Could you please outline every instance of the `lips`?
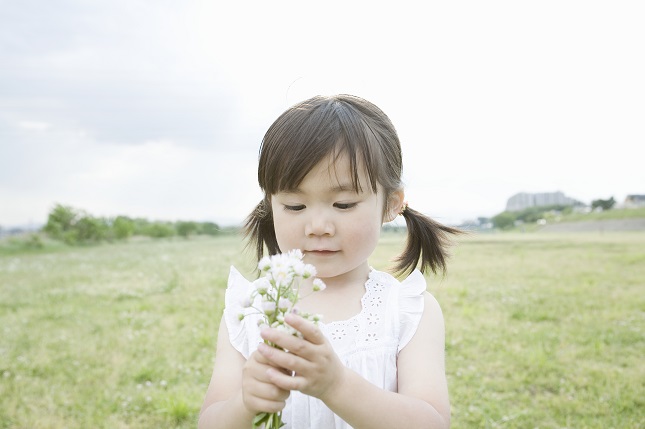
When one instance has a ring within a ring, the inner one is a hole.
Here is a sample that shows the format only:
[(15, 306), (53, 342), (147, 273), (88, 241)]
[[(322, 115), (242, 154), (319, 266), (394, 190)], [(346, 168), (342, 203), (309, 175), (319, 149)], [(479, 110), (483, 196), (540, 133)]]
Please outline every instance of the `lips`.
[(320, 256), (325, 256), (332, 255), (338, 252), (337, 250), (319, 249), (317, 250), (309, 250), (304, 252), (307, 254), (315, 255)]

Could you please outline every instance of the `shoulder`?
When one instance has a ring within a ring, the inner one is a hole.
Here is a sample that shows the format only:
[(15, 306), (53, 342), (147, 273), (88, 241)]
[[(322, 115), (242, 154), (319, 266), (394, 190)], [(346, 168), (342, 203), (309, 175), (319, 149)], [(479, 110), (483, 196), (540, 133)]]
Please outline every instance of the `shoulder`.
[(423, 319), (431, 319), (439, 317), (443, 321), (443, 315), (442, 310), (440, 304), (436, 298), (428, 291), (424, 291), (422, 295), (424, 303), (424, 308)]
[(249, 305), (252, 298), (252, 292), (259, 280), (252, 282), (248, 280), (231, 265), (227, 288), (225, 294), (225, 304), (223, 317), (227, 330), (228, 338), (233, 347), (241, 353), (247, 359), (255, 349), (259, 340), (259, 329), (257, 325), (258, 315), (253, 312)]
[(441, 308), (435, 297), (427, 292), (423, 292), (424, 310), (416, 331), (407, 345), (398, 355), (397, 364), (399, 388), (399, 393), (419, 398), (433, 405), (447, 422), (450, 418), (450, 405), (446, 375), (445, 354), (445, 329), (443, 316)]
[(226, 291), (225, 292), (225, 300), (226, 308), (235, 308), (236, 312), (244, 307), (244, 302), (250, 297), (252, 292), (256, 287), (259, 282), (263, 281), (262, 278), (251, 281), (246, 278), (232, 265), (230, 268)]
[[(445, 325), (441, 307), (437, 299), (424, 289), (418, 295), (423, 307), (417, 323), (409, 341), (400, 351), (397, 358), (397, 364), (399, 393), (419, 398), (434, 406), (447, 422), (450, 417), (450, 406), (446, 376), (445, 355)], [(427, 282), (423, 279), (424, 287)]]
[(368, 281), (379, 286), (385, 286), (390, 287), (388, 286), (396, 285), (399, 283), (396, 278), (395, 278), (389, 273), (371, 268), (369, 275), (369, 279)]
[(426, 282), (422, 273), (418, 270), (414, 270), (410, 275), (403, 279), (399, 280), (389, 273), (382, 271), (371, 269), (369, 276), (370, 281), (381, 286), (385, 286), (389, 288), (395, 288), (399, 294), (407, 296), (412, 295), (419, 295), (426, 290)]
[(429, 346), (443, 352), (445, 343), (445, 325), (443, 313), (440, 305), (436, 298), (431, 293), (424, 291), (421, 296), (423, 303), (423, 309), (419, 318), (418, 324), (414, 333), (409, 341), (408, 348), (416, 348), (418, 345), (424, 347)]
[(381, 294), (385, 303), (384, 311), (390, 321), (391, 333), (397, 342), (397, 353), (401, 351), (411, 340), (418, 328), (424, 312), (426, 297), (426, 281), (422, 273), (416, 269), (408, 277), (400, 281), (389, 274), (381, 271), (373, 270), (370, 273), (371, 289)]
[(425, 277), (416, 269), (410, 276), (401, 282), (402, 287), (401, 296), (401, 307), (403, 312), (408, 314), (407, 317), (409, 326), (407, 335), (408, 335), (407, 341), (401, 344), (401, 348), (405, 347), (408, 343), (414, 343), (419, 342), (419, 338), (426, 338), (420, 342), (431, 341), (439, 342), (443, 348), (444, 336), (444, 321), (441, 306), (435, 297), (427, 291), (427, 283)]

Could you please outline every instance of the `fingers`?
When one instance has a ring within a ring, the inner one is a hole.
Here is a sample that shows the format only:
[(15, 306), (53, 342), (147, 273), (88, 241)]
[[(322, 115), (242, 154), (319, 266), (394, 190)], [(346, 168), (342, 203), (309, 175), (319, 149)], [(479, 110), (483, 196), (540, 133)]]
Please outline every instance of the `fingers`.
[[(293, 371), (284, 369), (268, 359), (258, 349), (258, 352), (253, 353), (243, 369), (243, 380), (245, 380), (247, 385), (252, 386), (254, 392), (257, 390), (257, 395), (265, 397), (274, 397), (280, 399), (287, 399), (289, 392), (283, 391), (278, 392), (270, 387), (274, 387), (270, 378), (267, 374), (268, 370), (271, 369), (284, 374), (291, 375)], [(262, 346), (274, 349), (263, 344)], [(255, 386), (261, 386), (256, 389)]]
[[(289, 396), (290, 392), (270, 382), (267, 383), (257, 383), (253, 388), (253, 396), (260, 398), (268, 402), (284, 402)], [(266, 371), (267, 375), (273, 371), (274, 373), (285, 375), (280, 372), (276, 370), (270, 370)], [(271, 377), (266, 377), (270, 381)]]
[(321, 345), (325, 342), (325, 338), (320, 329), (313, 323), (295, 314), (289, 314), (285, 316), (285, 322), (301, 333), (305, 339), (313, 344)]
[(265, 344), (260, 344), (258, 350), (267, 360), (271, 362), (272, 367), (284, 368), (283, 374), (287, 376), (291, 376), (293, 372), (304, 372), (309, 366), (309, 362), (293, 352), (288, 352), (275, 348), (269, 346)]
[(288, 391), (295, 390), (301, 390), (306, 384), (306, 378), (296, 375), (290, 376), (272, 368), (267, 371), (267, 375), (272, 383), (276, 386), (280, 388)]
[(290, 392), (284, 389), (272, 382), (268, 374), (268, 370), (272, 369), (280, 374), (280, 370), (273, 368), (268, 360), (258, 352), (251, 355), (244, 367), (242, 385), (243, 395), (245, 406), (251, 411), (256, 412), (276, 412), (283, 409)]
[(248, 395), (244, 395), (244, 403), (247, 409), (253, 413), (256, 414), (260, 412), (274, 413), (283, 410), (286, 405), (286, 401), (274, 401)]
[[(262, 331), (262, 337), (288, 351), (272, 347), (266, 344), (260, 344), (258, 350), (270, 363), (266, 370), (266, 374), (270, 382), (285, 390), (297, 390), (308, 395), (320, 398), (325, 395), (344, 377), (344, 366), (334, 351), (330, 343), (326, 340), (321, 344), (314, 344), (309, 340), (297, 337), (275, 329), (267, 329)], [(301, 323), (294, 319), (293, 326), (304, 327), (307, 331), (308, 338), (316, 340), (319, 331), (315, 325), (311, 330), (308, 322)], [(285, 367), (293, 373), (284, 373), (278, 370)]]
[(271, 366), (281, 369), (286, 369), (285, 375), (292, 376), (291, 372), (302, 374), (309, 371), (311, 369), (313, 361), (320, 357), (320, 347), (325, 344), (325, 337), (316, 325), (297, 315), (288, 315), (284, 320), (303, 334), (303, 339), (283, 331), (269, 328), (262, 330), (261, 335), (267, 342), (274, 344), (279, 348), (272, 347), (265, 344), (260, 344), (257, 349)]
[(256, 362), (263, 365), (270, 365), (270, 363), (263, 355), (258, 353), (255, 353), (251, 355), (251, 359), (255, 360), (255, 362)]
[(326, 341), (324, 336), (320, 329), (313, 323), (299, 316), (292, 314), (285, 316), (285, 322), (301, 333), (305, 341), (302, 341), (302, 339), (285, 332), (269, 328), (262, 330), (261, 335), (263, 339), (295, 354), (300, 355), (306, 351), (307, 343), (315, 345), (323, 345)]

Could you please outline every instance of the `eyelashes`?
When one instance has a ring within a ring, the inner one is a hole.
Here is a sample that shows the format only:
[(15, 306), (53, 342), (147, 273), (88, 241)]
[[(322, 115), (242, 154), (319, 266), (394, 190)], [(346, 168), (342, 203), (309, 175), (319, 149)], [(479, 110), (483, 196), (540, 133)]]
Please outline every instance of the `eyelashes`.
[(303, 205), (284, 205), (284, 209), (287, 211), (293, 211), (295, 212), (303, 210), (306, 207)]
[[(334, 203), (334, 207), (341, 210), (348, 210), (357, 206), (358, 202), (353, 202), (351, 203)], [(284, 210), (287, 211), (296, 212), (304, 210), (307, 207), (304, 205), (288, 205), (284, 204)]]
[(354, 202), (355, 203), (336, 203), (335, 202), (334, 207), (344, 210), (346, 210), (354, 207), (358, 204)]

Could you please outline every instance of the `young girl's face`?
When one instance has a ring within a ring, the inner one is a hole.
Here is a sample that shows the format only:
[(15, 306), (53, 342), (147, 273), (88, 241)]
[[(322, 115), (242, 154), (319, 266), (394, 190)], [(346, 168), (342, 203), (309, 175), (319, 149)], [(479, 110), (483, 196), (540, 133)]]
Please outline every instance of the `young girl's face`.
[(271, 202), (276, 238), (281, 251), (285, 252), (292, 249), (301, 249), (305, 255), (305, 262), (312, 264), (317, 268), (318, 276), (328, 283), (335, 281), (365, 281), (369, 272), (369, 266), (367, 261), (377, 244), (383, 219), (385, 199), (380, 185), (376, 194), (372, 191), (368, 178), (361, 167), (359, 177), (362, 190), (357, 192), (353, 189), (350, 163), (347, 156), (342, 155), (335, 160), (331, 156), (317, 164), (305, 177), (296, 190), (288, 192), (280, 192), (271, 196)]

